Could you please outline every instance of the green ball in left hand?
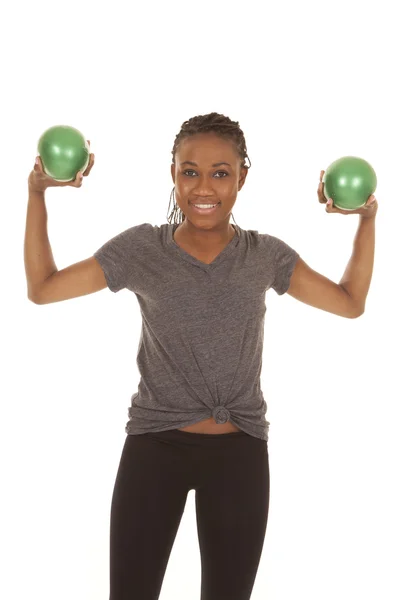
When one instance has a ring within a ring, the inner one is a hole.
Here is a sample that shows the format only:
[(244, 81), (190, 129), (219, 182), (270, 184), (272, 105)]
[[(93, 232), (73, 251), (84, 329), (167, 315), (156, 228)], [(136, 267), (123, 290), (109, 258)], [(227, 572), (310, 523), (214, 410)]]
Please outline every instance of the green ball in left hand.
[(85, 138), (82, 133), (73, 127), (62, 125), (58, 125), (48, 129), (43, 133), (38, 142), (38, 153), (41, 157), (45, 173), (54, 179), (63, 182), (71, 181), (75, 179), (78, 171), (85, 171), (89, 163), (90, 157), (90, 148)]
[(340, 209), (352, 211), (364, 206), (371, 194), (375, 192), (377, 184), (377, 179), (375, 171), (367, 161), (361, 158), (352, 156), (346, 156), (339, 159), (330, 164), (325, 173), (323, 180), (325, 198), (333, 198), (333, 205)]

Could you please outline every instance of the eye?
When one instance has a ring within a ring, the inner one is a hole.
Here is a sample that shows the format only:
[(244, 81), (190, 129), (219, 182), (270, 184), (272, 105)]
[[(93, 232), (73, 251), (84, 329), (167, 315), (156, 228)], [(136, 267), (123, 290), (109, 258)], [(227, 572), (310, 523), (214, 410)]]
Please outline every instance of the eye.
[[(185, 174), (189, 172), (195, 173), (195, 171), (190, 169), (183, 171), (184, 175)], [(227, 172), (223, 171), (219, 171), (216, 173), (225, 174), (223, 175), (228, 176), (229, 174)], [(223, 177), (217, 177), (220, 178), (225, 178)], [(191, 177), (190, 175), (189, 177)]]

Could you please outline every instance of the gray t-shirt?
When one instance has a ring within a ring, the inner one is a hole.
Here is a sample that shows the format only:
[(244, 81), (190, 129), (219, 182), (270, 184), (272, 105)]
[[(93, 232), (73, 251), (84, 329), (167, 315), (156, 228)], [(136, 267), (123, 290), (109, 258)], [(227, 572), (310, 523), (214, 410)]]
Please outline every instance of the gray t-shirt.
[(141, 377), (137, 392), (132, 395), (125, 432), (133, 435), (181, 428), (211, 417), (220, 425), (228, 420), (250, 435), (268, 441), (269, 422), (265, 418), (267, 407), (260, 385), (265, 315), (265, 292), (272, 287), (279, 296), (287, 291), (292, 273), (299, 254), (277, 237), (234, 226), (237, 233), (211, 264), (205, 264), (178, 246), (172, 236), (179, 224), (164, 223), (160, 226), (144, 223), (125, 230), (104, 244), (94, 255), (103, 269), (109, 290), (116, 292), (125, 288), (135, 293), (141, 309), (142, 327), (136, 360)]

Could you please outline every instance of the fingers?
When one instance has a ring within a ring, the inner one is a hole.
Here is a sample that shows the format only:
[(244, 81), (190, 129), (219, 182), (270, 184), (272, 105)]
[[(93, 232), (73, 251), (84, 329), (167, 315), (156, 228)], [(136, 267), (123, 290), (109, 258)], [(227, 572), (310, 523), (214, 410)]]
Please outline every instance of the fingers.
[(94, 154), (90, 154), (90, 158), (88, 166), (86, 172), (85, 170), (85, 174), (89, 174), (94, 164), (95, 160), (95, 156)]
[(326, 200), (326, 204), (325, 208), (326, 212), (330, 213), (339, 212), (343, 212), (342, 210), (335, 207), (333, 203), (333, 199), (331, 198), (330, 198)]
[(331, 198), (327, 200), (326, 201), (325, 211), (329, 213), (337, 211), (333, 205), (333, 201)]
[(37, 172), (44, 174), (42, 164), (40, 155), (38, 155), (35, 160), (34, 169)]
[(320, 173), (320, 183), (319, 183), (317, 192), (318, 198), (320, 203), (326, 203), (327, 200), (324, 193), (324, 187), (323, 178), (325, 171), (321, 170)]
[(80, 188), (82, 186), (83, 180), (83, 172), (79, 171), (78, 171), (75, 178), (76, 179), (71, 182), (68, 182), (67, 185), (71, 185), (74, 187)]
[(318, 187), (317, 193), (318, 197), (320, 203), (325, 203), (326, 201), (326, 199), (324, 193), (324, 184), (322, 183), (320, 183)]
[(83, 176), (87, 176), (89, 175), (94, 164), (95, 157), (94, 154), (90, 154), (90, 157), (88, 165), (86, 169), (83, 173)]
[(333, 199), (331, 198), (326, 202), (325, 211), (328, 213), (338, 213), (346, 215), (351, 214), (352, 214), (352, 211), (346, 211), (338, 208), (333, 205)]
[[(95, 158), (94, 154), (90, 154), (90, 157), (88, 165), (84, 172), (80, 171), (79, 170), (74, 181), (72, 185), (76, 187), (81, 187), (81, 186), (83, 182), (83, 177), (85, 177), (89, 175), (94, 164)], [(89, 139), (87, 143), (90, 143)]]

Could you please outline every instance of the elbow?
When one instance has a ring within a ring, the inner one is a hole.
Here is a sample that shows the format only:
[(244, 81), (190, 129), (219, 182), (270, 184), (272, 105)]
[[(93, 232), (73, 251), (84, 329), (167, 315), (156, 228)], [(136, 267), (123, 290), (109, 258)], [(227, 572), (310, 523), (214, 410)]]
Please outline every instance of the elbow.
[(356, 308), (352, 310), (350, 314), (347, 315), (347, 318), (354, 319), (361, 317), (364, 313), (365, 311), (365, 307), (356, 307)]
[(29, 295), (28, 296), (28, 300), (37, 305), (40, 305), (41, 303), (38, 298), (37, 296)]
[(43, 299), (42, 287), (36, 286), (29, 286), (27, 293), (28, 299), (33, 303), (37, 305), (40, 305), (45, 303)]

